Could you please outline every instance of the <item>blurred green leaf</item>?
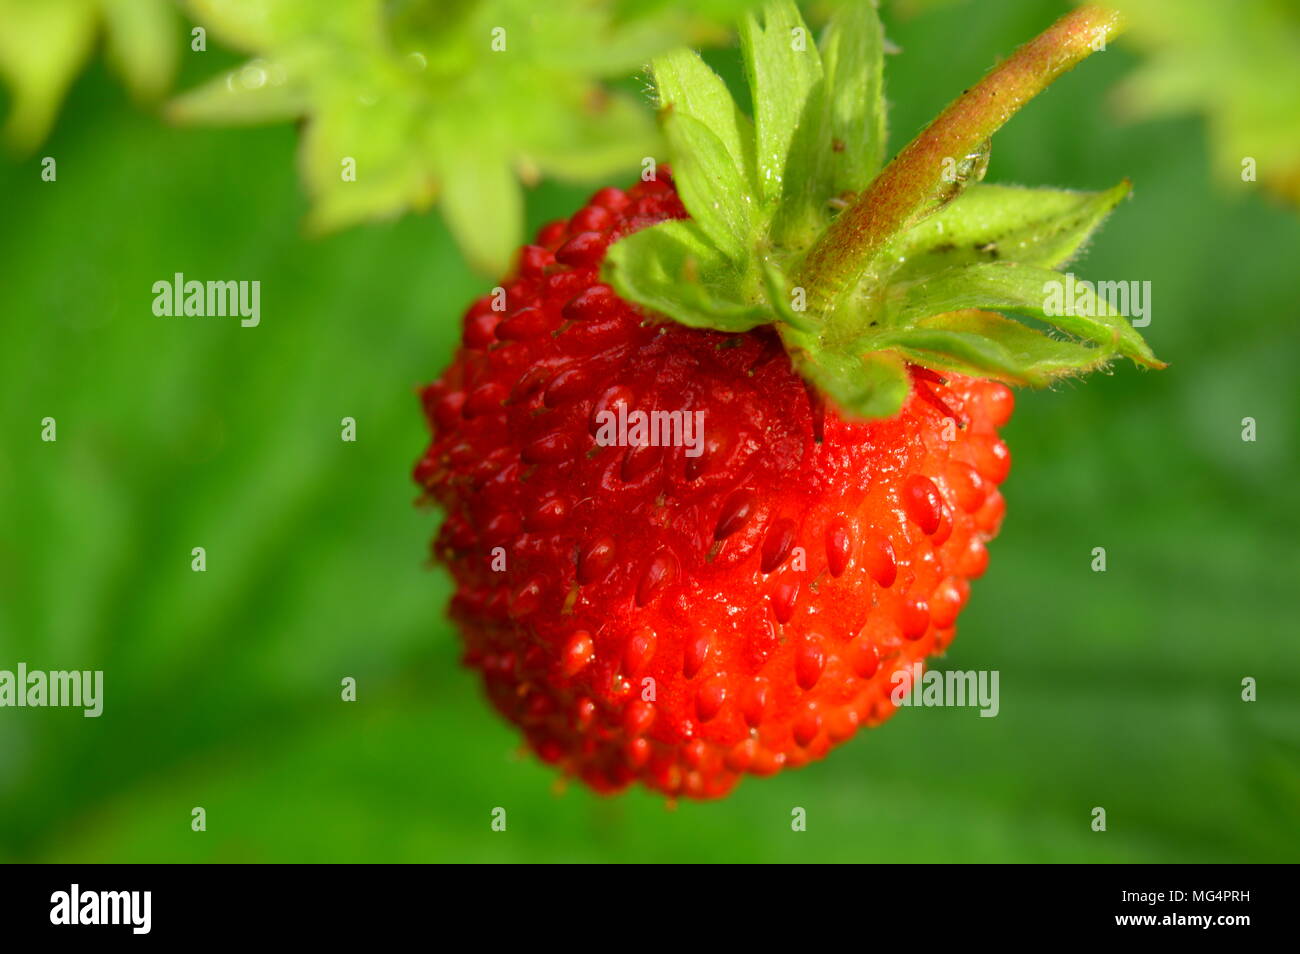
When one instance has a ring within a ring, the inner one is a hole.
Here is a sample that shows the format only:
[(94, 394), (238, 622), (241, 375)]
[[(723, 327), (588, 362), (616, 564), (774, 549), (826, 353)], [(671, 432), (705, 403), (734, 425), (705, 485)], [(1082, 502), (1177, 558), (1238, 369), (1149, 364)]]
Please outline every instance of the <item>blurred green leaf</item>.
[[(190, 11), (217, 36), (257, 57), (175, 100), (170, 115), (185, 124), (272, 121), (300, 115), (306, 122), (299, 167), (314, 204), (308, 224), (319, 233), (428, 207), (441, 196), (449, 223), (474, 267), (492, 275), (503, 272), (522, 238), (518, 178), (531, 185), (541, 174), (588, 181), (607, 177), (655, 153), (659, 140), (647, 109), (601, 80), (635, 71), (662, 50), (710, 33), (680, 5), (644, 6), (569, 0), (548, 4), (543, 15), (530, 0), (461, 0), (440, 11), (426, 4), (408, 4), (391, 11), (378, 0), (357, 0), (324, 17), (316, 0), (265, 1), (190, 0)], [(733, 12), (745, 4), (722, 5)]]
[(156, 100), (167, 92), (175, 73), (181, 48), (177, 42), (177, 20), (170, 0), (101, 0), (105, 25), (108, 60), (124, 79), (130, 91), (137, 99), (145, 101)]
[(92, 51), (95, 40), (102, 28), (106, 36), (110, 59), (137, 99), (158, 98), (169, 87), (178, 58), (174, 44), (175, 12), (167, 0), (0, 0), (0, 73), (10, 88), (13, 100), (4, 133), (12, 147), (25, 153), (39, 145), (50, 131), (67, 89)]
[[(1114, 92), (1121, 109), (1133, 119), (1195, 112), (1205, 115), (1210, 128), (1213, 166), (1220, 181), (1239, 185), (1257, 180), (1294, 203), (1300, 203), (1300, 3), (1295, 0), (1244, 0), (1230, 4), (1217, 0), (1110, 0), (1110, 4), (1126, 14), (1130, 23), (1128, 38), (1147, 54), (1144, 64)], [(1254, 161), (1253, 176), (1247, 180), (1243, 163)]]

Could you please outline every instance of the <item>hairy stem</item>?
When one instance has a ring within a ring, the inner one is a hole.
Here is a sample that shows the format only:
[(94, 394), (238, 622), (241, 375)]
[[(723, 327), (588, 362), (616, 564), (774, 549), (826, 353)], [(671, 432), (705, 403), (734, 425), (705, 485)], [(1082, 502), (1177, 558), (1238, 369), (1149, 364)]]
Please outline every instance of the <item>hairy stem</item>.
[(942, 187), (945, 168), (973, 153), (1024, 105), (1056, 79), (1121, 32), (1124, 25), (1120, 13), (1089, 4), (1066, 14), (1039, 36), (1022, 46), (952, 103), (892, 160), (874, 181), (835, 221), (808, 254), (800, 273), (800, 284), (808, 289), (809, 305), (826, 314), (832, 313), (845, 294), (851, 291), (886, 242), (925, 209)]

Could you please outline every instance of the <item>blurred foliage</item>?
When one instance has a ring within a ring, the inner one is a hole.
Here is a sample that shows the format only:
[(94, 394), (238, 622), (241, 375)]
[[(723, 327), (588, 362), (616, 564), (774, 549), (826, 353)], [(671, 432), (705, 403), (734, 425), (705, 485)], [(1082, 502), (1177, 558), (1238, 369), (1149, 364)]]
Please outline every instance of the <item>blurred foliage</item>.
[(134, 95), (141, 100), (158, 99), (170, 86), (180, 51), (175, 34), (176, 14), (169, 0), (0, 0), (0, 75), (11, 89), (12, 102), (3, 132), (10, 145), (24, 151), (35, 148), (48, 134), (69, 85), (85, 64), (102, 30), (107, 56)]
[[(1135, 189), (1075, 270), (1082, 277), (1152, 281), (1154, 310), (1148, 338), (1172, 367), (1156, 374), (1125, 369), (1056, 391), (1023, 393), (1006, 435), (1014, 457), (1006, 522), (942, 667), (1001, 671), (1001, 714), (988, 720), (967, 709), (909, 709), (804, 770), (745, 782), (725, 802), (666, 806), (643, 791), (603, 800), (574, 785), (563, 793), (485, 703), (444, 616), (449, 584), (424, 561), (438, 516), (415, 510), (409, 473), (426, 440), (415, 391), (448, 361), (462, 308), (489, 284), (470, 275), (441, 219), (418, 215), (308, 241), (296, 227), (307, 208), (291, 168), (296, 136), (290, 125), (177, 132), (132, 109), (101, 65), (80, 79), (44, 152), (59, 159), (57, 182), (41, 182), (38, 160), (0, 161), (0, 285), (5, 295), (0, 367), (0, 667), (103, 668), (106, 710), (98, 720), (69, 709), (0, 709), (0, 860), (175, 861), (1300, 861), (1300, 655), (1294, 634), (1300, 470), (1294, 317), (1300, 224), (1253, 191), (1230, 197), (1216, 189), (1200, 122), (1176, 118), (1117, 128), (1098, 104), (1137, 60), (1121, 46), (1073, 71), (999, 133), (987, 181), (1098, 189), (1130, 176)], [(886, 26), (904, 51), (886, 65), (893, 147), (907, 140), (967, 82), (1062, 11), (1062, 3), (1035, 1), (950, 8)], [(230, 319), (154, 318), (150, 285), (179, 271), (190, 277), (262, 280), (262, 324), (246, 330)], [(528, 227), (576, 209), (585, 191), (550, 183), (529, 195)], [(738, 58), (733, 49), (709, 55), (713, 67), (734, 82)], [(211, 67), (185, 58), (180, 83), (198, 83)], [(1108, 573), (1090, 572), (1092, 547), (1108, 547)], [(1259, 702), (1240, 702), (1242, 677), (1259, 679)], [(358, 702), (340, 702), (340, 679), (359, 679)], [(58, 443), (39, 441), (42, 417), (58, 419)], [(791, 807), (808, 810), (808, 832), (790, 832)], [(357, 443), (339, 441), (343, 416), (358, 419)], [(207, 547), (208, 572), (190, 572), (193, 546)], [(1105, 806), (1110, 830), (1091, 832), (1090, 810)], [(190, 831), (192, 807), (207, 808), (208, 831)], [(508, 832), (489, 830), (495, 806), (508, 809)], [(1258, 441), (1240, 440), (1245, 416), (1258, 420)]]
[[(254, 57), (196, 86), (169, 105), (168, 116), (179, 123), (234, 124), (305, 120), (297, 165), (313, 202), (306, 225), (317, 233), (428, 208), (437, 200), (469, 262), (488, 274), (501, 271), (522, 239), (523, 199), (519, 181), (532, 185), (543, 175), (587, 183), (634, 166), (660, 143), (649, 112), (630, 80), (653, 56), (676, 45), (726, 41), (731, 23), (754, 0), (553, 0), (540, 6), (531, 0), (402, 0), (185, 0), (184, 9), (216, 41)], [(0, 0), (0, 71), (13, 95), (5, 135), (20, 152), (35, 149), (49, 131), (68, 85), (84, 65), (102, 29), (109, 59), (141, 99), (156, 98), (170, 87), (179, 54), (198, 42), (178, 35), (172, 0)]]
[(1121, 0), (1109, 1), (1129, 17), (1131, 41), (1148, 53), (1141, 66), (1116, 92), (1117, 103), (1128, 116), (1141, 119), (1183, 113), (1203, 113), (1209, 125), (1213, 167), (1222, 182), (1242, 184), (1243, 161), (1255, 160), (1260, 181), (1292, 202), (1300, 203), (1300, 0)]
[[(641, 157), (655, 153), (658, 142), (649, 112), (634, 95), (597, 82), (634, 74), (657, 53), (682, 43), (727, 36), (724, 26), (686, 13), (687, 4), (565, 1), (537, 5), (533, 0), (462, 0), (438, 5), (357, 0), (323, 9), (320, 0), (189, 0), (189, 10), (223, 42), (257, 57), (179, 98), (169, 112), (178, 121), (216, 123), (305, 119), (298, 166), (313, 200), (308, 227), (323, 231), (428, 206), (438, 198), (450, 228), (473, 265), (490, 274), (503, 271), (523, 235), (523, 195), (517, 179), (533, 184), (543, 175), (588, 182), (636, 166)], [(344, 161), (353, 163), (355, 176), (344, 173)], [(746, 3), (729, 3), (731, 15)]]

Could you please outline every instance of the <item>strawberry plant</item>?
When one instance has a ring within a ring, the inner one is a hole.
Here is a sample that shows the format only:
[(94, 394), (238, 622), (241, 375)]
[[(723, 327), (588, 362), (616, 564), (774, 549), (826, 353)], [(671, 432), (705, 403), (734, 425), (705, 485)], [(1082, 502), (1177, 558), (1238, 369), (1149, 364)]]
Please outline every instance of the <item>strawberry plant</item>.
[[(545, 225), (499, 288), (470, 305), (455, 361), (422, 395), (434, 438), (415, 470), (416, 480), (448, 513), (434, 547), (457, 581), (451, 612), (464, 633), (466, 662), (482, 674), (489, 697), (541, 757), (603, 792), (637, 781), (673, 796), (719, 797), (742, 777), (799, 766), (893, 714), (895, 674), (946, 648), (1002, 518), (1009, 452), (996, 433), (1013, 409), (1009, 385), (1043, 386), (1126, 358), (1143, 367), (1163, 366), (1124, 317), (1102, 303), (1063, 316), (1046, 304), (1048, 288), (1128, 190), (1127, 182), (1097, 193), (983, 184), (992, 134), (1026, 102), (1120, 28), (1116, 15), (1088, 6), (1067, 15), (962, 94), (886, 165), (881, 25), (869, 4), (842, 7), (815, 44), (794, 4), (776, 1), (743, 21), (740, 40), (755, 114), (747, 116), (697, 54), (681, 49), (653, 61), (654, 88), (671, 161), (627, 190), (604, 188), (568, 219)], [(620, 444), (599, 439), (602, 424), (634, 415), (697, 414), (704, 431), (699, 447), (643, 435)]]

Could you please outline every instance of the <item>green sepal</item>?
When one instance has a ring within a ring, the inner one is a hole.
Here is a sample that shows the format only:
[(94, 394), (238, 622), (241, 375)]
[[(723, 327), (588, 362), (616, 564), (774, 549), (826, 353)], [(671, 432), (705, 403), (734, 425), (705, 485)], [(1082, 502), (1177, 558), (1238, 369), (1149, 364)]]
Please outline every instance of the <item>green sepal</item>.
[(746, 72), (754, 105), (755, 155), (758, 194), (763, 201), (775, 201), (784, 191), (788, 156), (801, 120), (808, 106), (810, 95), (822, 82), (822, 67), (817, 47), (795, 4), (789, 0), (777, 0), (762, 7), (762, 23), (756, 14), (747, 14), (741, 22), (740, 34)]
[(693, 219), (717, 250), (734, 262), (742, 264), (753, 251), (753, 199), (724, 143), (707, 125), (691, 116), (666, 107), (662, 123), (664, 132), (674, 155), (680, 157), (674, 168), (675, 183), (683, 203), (694, 210)]
[(791, 299), (791, 292), (786, 277), (776, 263), (769, 257), (763, 257), (761, 261), (762, 277), (767, 299), (776, 320), (810, 335), (818, 332), (818, 323), (808, 316), (806, 312), (796, 310)]
[(934, 368), (999, 380), (1009, 384), (1043, 387), (1060, 377), (1084, 373), (1100, 366), (1114, 353), (1109, 350), (1051, 337), (997, 313), (972, 309), (935, 315), (905, 329), (879, 332), (863, 343), (866, 348), (895, 348), (915, 363)]
[[(1225, 187), (1254, 192), (1255, 180), (1295, 206), (1300, 206), (1300, 41), (1300, 5), (1293, 0), (1225, 3), (1220, 0), (1111, 0), (1108, 4), (1128, 17), (1132, 47), (1146, 54), (1113, 91), (1121, 119), (1142, 121), (1199, 112), (1205, 117), (1209, 172)], [(1243, 166), (1249, 157), (1254, 175), (1246, 176)]]
[(822, 42), (830, 139), (826, 165), (830, 175), (829, 190), (835, 196), (864, 189), (878, 173), (883, 163), (886, 143), (886, 111), (883, 80), (885, 42), (883, 30), (873, 2), (845, 4), (832, 17)]
[[(524, 197), (514, 169), (504, 155), (475, 155), (461, 148), (443, 153), (437, 167), (437, 177), (442, 187), (442, 211), (448, 228), (469, 261), (485, 269), (498, 262), (509, 259), (516, 237), (523, 231)], [(384, 208), (371, 190), (363, 206), (356, 208), (340, 207), (337, 203), (349, 194), (335, 190), (323, 193), (308, 219), (308, 224), (324, 232), (340, 222), (375, 214)], [(412, 168), (407, 174), (378, 177), (392, 186), (387, 212), (391, 215), (399, 213), (407, 201), (419, 208), (426, 206), (434, 199), (434, 179), (425, 179), (426, 191), (422, 194), (418, 188), (420, 171)]]
[(602, 277), (621, 297), (688, 326), (732, 332), (744, 332), (773, 321), (771, 309), (762, 301), (747, 300), (741, 290), (744, 278), (709, 240), (696, 221), (672, 220), (632, 234), (611, 246), (603, 264)]
[[(622, 297), (690, 326), (740, 333), (765, 323), (775, 325), (797, 371), (849, 415), (876, 417), (897, 413), (910, 390), (908, 363), (1037, 387), (1097, 368), (1122, 355), (1150, 368), (1163, 366), (1127, 320), (1094, 296), (1091, 313), (1050, 309), (1049, 283), (1069, 280), (1060, 272), (1131, 189), (1127, 181), (1098, 193), (982, 184), (992, 143), (968, 135), (960, 152), (881, 171), (885, 129), (881, 74), (884, 41), (874, 3), (841, 5), (815, 46), (797, 9), (789, 0), (774, 0), (742, 22), (741, 45), (756, 115), (752, 123), (741, 113), (722, 81), (693, 53), (661, 55), (653, 64), (662, 128), (671, 147), (676, 187), (692, 219), (661, 224), (613, 244), (603, 274)], [(827, 249), (860, 250), (847, 267), (823, 268)], [(883, 196), (880, 216), (864, 219), (863, 195)], [(890, 207), (888, 198), (896, 189), (908, 190), (910, 204)], [(881, 235), (864, 244), (859, 229), (875, 227)], [(836, 220), (846, 203), (860, 218)]]
[(627, 237), (610, 248), (606, 277), (622, 295), (690, 325), (734, 331), (774, 322), (808, 330), (817, 326), (816, 317), (791, 310), (785, 290), (785, 267), (801, 250), (797, 237), (802, 233), (806, 245), (829, 220), (832, 199), (845, 190), (864, 187), (878, 168), (884, 150), (881, 84), (882, 32), (873, 5), (843, 9), (832, 19), (822, 39), (830, 72), (823, 70), (822, 54), (793, 2), (778, 0), (741, 23), (742, 51), (757, 106), (753, 122), (741, 112), (722, 80), (694, 53), (678, 50), (654, 59), (652, 66), (661, 126), (672, 151), (674, 183), (697, 228), (656, 226), (663, 238)]
[(1057, 269), (1074, 258), (1105, 218), (1132, 189), (1127, 179), (1109, 190), (1090, 192), (982, 184), (969, 186), (961, 195), (902, 234), (885, 254), (892, 267), (891, 281), (906, 281), (961, 265), (1009, 261)]
[(993, 264), (977, 264), (952, 268), (919, 281), (893, 287), (887, 300), (884, 324), (891, 329), (907, 328), (935, 315), (971, 309), (1014, 313), (1037, 319), (1061, 331), (1152, 368), (1164, 367), (1126, 319), (1115, 311), (1103, 300), (1095, 296), (1092, 305), (1095, 315), (1054, 314), (1050, 306), (1053, 283), (1065, 283), (1068, 277), (1054, 270), (1008, 262)]
[(738, 175), (751, 192), (755, 185), (754, 158), (754, 133), (752, 121), (739, 109), (725, 83), (693, 50), (678, 49), (655, 59), (652, 64), (656, 95), (660, 108), (676, 116), (688, 116), (701, 122), (719, 138), (732, 160)]
[(589, 92), (574, 88), (567, 107), (556, 110), (539, 110), (514, 118), (504, 137), (517, 143), (514, 164), (522, 181), (532, 183), (540, 175), (572, 181), (598, 181), (612, 170), (626, 166), (630, 146), (645, 146), (648, 155), (654, 145), (652, 130), (648, 129), (643, 105), (632, 96), (613, 92), (592, 98)]
[[(772, 226), (772, 239), (780, 244), (805, 245), (828, 224), (832, 211), (830, 202), (864, 189), (879, 170), (885, 143), (883, 88), (883, 33), (874, 9), (870, 4), (850, 4), (838, 9), (823, 33), (819, 50), (811, 45), (797, 57), (817, 79), (804, 93), (786, 158), (779, 205)], [(779, 43), (773, 56), (770, 32), (754, 38), (752, 59), (760, 64), (775, 59), (770, 71), (774, 72), (793, 54), (786, 52), (791, 42)], [(789, 16), (782, 18), (783, 25), (791, 20)]]
[(298, 83), (262, 81), (261, 77), (289, 77), (290, 69), (283, 62), (265, 60), (256, 66), (247, 64), (229, 70), (172, 99), (167, 108), (167, 116), (171, 121), (182, 124), (223, 123), (230, 125), (260, 124), (295, 120), (309, 109), (310, 103), (304, 88)]
[(793, 328), (781, 327), (780, 333), (794, 367), (823, 394), (830, 398), (840, 410), (850, 415), (865, 418), (891, 417), (899, 412), (910, 390), (910, 379), (903, 356), (895, 350), (874, 351), (862, 354), (852, 354), (821, 347), (815, 338)]

